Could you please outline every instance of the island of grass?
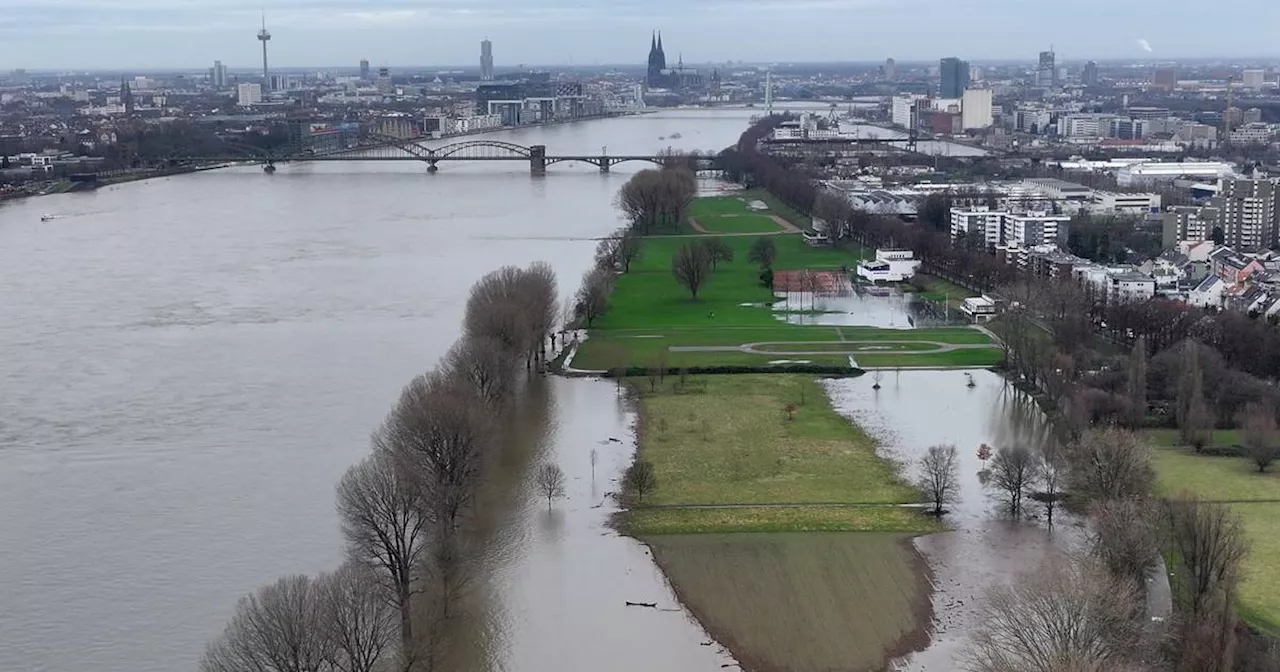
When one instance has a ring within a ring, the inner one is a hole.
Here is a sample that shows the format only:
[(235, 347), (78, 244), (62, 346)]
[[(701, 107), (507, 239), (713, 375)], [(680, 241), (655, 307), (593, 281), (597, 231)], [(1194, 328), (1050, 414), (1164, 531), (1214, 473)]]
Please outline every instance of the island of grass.
[[(1242, 520), (1252, 549), (1244, 561), (1244, 574), (1240, 586), (1239, 615), (1256, 628), (1273, 636), (1280, 636), (1280, 475), (1270, 470), (1261, 474), (1253, 462), (1243, 457), (1217, 456), (1195, 453), (1191, 447), (1179, 445), (1177, 430), (1152, 430), (1149, 435), (1156, 447), (1157, 494), (1172, 496), (1189, 493), (1206, 500), (1226, 502)], [(1212, 444), (1229, 447), (1239, 442), (1237, 431), (1215, 431)]]
[[(752, 367), (764, 371), (793, 364), (810, 364), (827, 368), (984, 368), (996, 365), (1003, 356), (986, 332), (967, 327), (928, 329), (893, 329), (805, 326), (784, 321), (795, 314), (772, 309), (777, 297), (761, 280), (762, 268), (749, 259), (752, 246), (760, 239), (771, 240), (775, 253), (772, 270), (847, 273), (865, 254), (864, 250), (809, 246), (799, 233), (777, 233), (773, 235), (679, 235), (646, 237), (641, 243), (641, 256), (615, 281), (608, 311), (590, 324), (590, 339), (580, 347), (571, 364), (574, 369), (592, 371), (661, 367), (672, 368)], [(719, 262), (696, 298), (672, 276), (671, 262), (681, 247), (715, 239), (730, 249), (732, 260)], [(764, 199), (760, 194), (694, 200), (693, 213), (742, 214), (748, 201)], [(965, 291), (926, 277), (923, 285), (957, 297)]]
[(902, 481), (897, 466), (875, 454), (875, 441), (833, 409), (820, 383), (807, 375), (764, 375), (667, 377), (631, 381), (640, 398), (640, 458), (653, 463), (660, 487), (629, 511), (625, 529), (649, 544), (678, 595), (710, 632), (752, 670), (880, 670), (889, 660), (927, 642), (930, 588), (925, 565), (910, 542), (911, 536), (943, 529), (917, 505), (919, 492)]

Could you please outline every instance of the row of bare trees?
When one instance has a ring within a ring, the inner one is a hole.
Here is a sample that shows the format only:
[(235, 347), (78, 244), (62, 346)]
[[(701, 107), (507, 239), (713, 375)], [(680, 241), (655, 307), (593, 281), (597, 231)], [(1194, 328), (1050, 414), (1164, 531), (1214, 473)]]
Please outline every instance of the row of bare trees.
[(692, 171), (678, 162), (671, 162), (669, 166), (641, 171), (632, 176), (621, 188), (615, 200), (616, 205), (629, 222), (631, 231), (639, 235), (648, 235), (665, 232), (674, 232), (680, 228), (697, 193), (696, 179)]
[[(289, 576), (242, 599), (223, 635), (210, 644), (201, 666), (205, 672), (369, 672), (392, 670), (432, 672), (445, 664), (448, 626), (474, 573), (479, 549), (468, 524), (487, 465), (495, 458), (504, 420), (520, 391), (520, 371), (545, 361), (548, 337), (556, 327), (558, 297), (555, 275), (547, 264), (538, 262), (524, 269), (507, 266), (482, 277), (472, 288), (466, 307), (464, 334), (433, 371), (414, 377), (371, 438), (371, 453), (345, 473), (335, 489), (347, 560), (338, 571), (315, 578)], [(561, 479), (549, 499), (564, 489)]]

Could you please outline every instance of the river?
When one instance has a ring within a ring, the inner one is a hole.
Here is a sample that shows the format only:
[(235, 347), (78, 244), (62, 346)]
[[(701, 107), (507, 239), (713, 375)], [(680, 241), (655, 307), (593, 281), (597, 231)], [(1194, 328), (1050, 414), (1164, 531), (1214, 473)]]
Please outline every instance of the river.
[[(411, 376), (432, 366), (458, 336), (467, 289), (480, 275), (501, 265), (546, 260), (557, 270), (562, 293), (571, 293), (591, 261), (595, 238), (619, 226), (612, 195), (638, 164), (623, 164), (606, 176), (593, 167), (557, 164), (540, 180), (522, 163), (449, 163), (430, 176), (420, 163), (290, 164), (271, 177), (249, 167), (165, 178), (0, 205), (0, 375), (0, 670), (150, 672), (194, 669), (207, 641), (219, 633), (239, 596), (283, 574), (324, 572), (340, 563), (342, 548), (333, 502), (333, 486), (344, 470), (367, 453), (369, 436)], [(682, 619), (680, 613), (625, 614), (606, 622), (599, 611), (581, 607), (596, 586), (609, 601), (623, 593), (670, 604), (669, 591), (638, 544), (603, 534), (589, 490), (560, 504), (562, 529), (545, 534), (502, 575), (514, 583), (543, 581), (529, 591), (573, 582), (580, 590), (567, 592), (528, 630), (504, 635), (523, 662), (518, 669), (552, 669), (568, 655), (559, 639), (528, 637), (547, 623), (591, 620), (634, 630), (637, 619)], [(492, 134), (486, 138), (548, 146), (548, 153), (652, 153), (668, 146), (712, 151), (732, 144), (746, 127), (751, 110), (683, 114), (678, 111)], [(597, 402), (584, 381), (553, 388), (554, 450), (576, 450), (610, 436), (626, 439), (625, 417), (603, 427), (580, 423)], [(645, 650), (672, 650), (663, 661), (632, 656), (636, 669), (655, 669), (646, 662), (690, 661), (686, 669), (720, 669), (712, 647), (699, 647), (700, 628), (662, 626), (645, 630)], [(565, 575), (575, 565), (561, 561), (590, 537), (613, 540), (590, 551), (619, 561)]]
[[(503, 264), (551, 263), (567, 296), (591, 262), (594, 240), (619, 225), (612, 195), (637, 165), (623, 164), (605, 176), (592, 167), (558, 164), (536, 180), (522, 163), (448, 163), (431, 176), (420, 163), (288, 164), (269, 177), (253, 166), (179, 176), (0, 205), (0, 451), (0, 670), (138, 672), (193, 670), (206, 643), (220, 632), (238, 597), (284, 574), (327, 571), (340, 563), (342, 550), (332, 490), (343, 471), (368, 453), (368, 438), (409, 378), (433, 365), (457, 337), (468, 287), (482, 274)], [(606, 382), (555, 380), (544, 384), (544, 413), (515, 454), (559, 462), (570, 478), (569, 497), (548, 512), (526, 485), (527, 469), (506, 472), (495, 525), (499, 549), (486, 569), (487, 662), (492, 669), (718, 670), (728, 660), (679, 606), (642, 545), (607, 530), (605, 496), (627, 458), (633, 419)], [(651, 153), (666, 147), (712, 150), (734, 143), (755, 110), (661, 113), (491, 134), (487, 138), (548, 146), (548, 153)], [(965, 451), (985, 426), (983, 416), (958, 411), (953, 439)], [(924, 381), (919, 395), (894, 407), (899, 419), (934, 410)], [(624, 608), (626, 599), (659, 602), (660, 610)], [(594, 447), (602, 454), (593, 480), (587, 456)]]

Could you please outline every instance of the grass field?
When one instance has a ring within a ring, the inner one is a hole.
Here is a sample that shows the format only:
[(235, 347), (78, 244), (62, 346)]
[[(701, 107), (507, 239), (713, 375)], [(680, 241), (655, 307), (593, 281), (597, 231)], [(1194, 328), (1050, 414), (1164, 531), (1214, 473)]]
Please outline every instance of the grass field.
[(682, 601), (717, 640), (730, 648), (746, 669), (762, 672), (826, 672), (830, 671), (867, 672), (883, 669), (893, 655), (904, 653), (927, 638), (922, 629), (927, 622), (930, 587), (920, 559), (904, 535), (876, 533), (758, 534), (661, 536), (648, 540), (656, 558)]
[[(668, 506), (691, 505), (764, 505), (795, 504), (797, 509), (826, 504), (893, 504), (919, 501), (918, 492), (900, 480), (895, 465), (876, 455), (874, 441), (832, 408), (822, 387), (811, 376), (795, 375), (700, 376), (701, 394), (676, 394), (673, 379), (654, 394), (642, 382), (640, 456), (654, 464), (660, 486), (646, 504)], [(788, 512), (789, 507), (720, 509), (648, 510), (641, 506), (637, 534), (785, 529), (787, 520), (804, 523), (795, 529), (893, 529), (903, 531), (936, 531), (934, 521), (915, 511), (837, 509)], [(790, 419), (783, 407), (797, 405)]]
[(770, 233), (782, 231), (782, 227), (768, 215), (750, 214), (736, 215), (706, 216), (693, 218), (708, 232), (713, 233)]
[[(1280, 637), (1280, 475), (1271, 472), (1259, 474), (1252, 462), (1245, 458), (1198, 455), (1187, 448), (1166, 446), (1156, 449), (1156, 464), (1159, 494), (1172, 495), (1188, 492), (1208, 500), (1233, 502), (1229, 506), (1242, 518), (1251, 546), (1240, 591), (1241, 616), (1257, 627)], [(1176, 442), (1176, 432), (1160, 436), (1169, 443)], [(1230, 443), (1222, 439), (1215, 439), (1215, 443)]]

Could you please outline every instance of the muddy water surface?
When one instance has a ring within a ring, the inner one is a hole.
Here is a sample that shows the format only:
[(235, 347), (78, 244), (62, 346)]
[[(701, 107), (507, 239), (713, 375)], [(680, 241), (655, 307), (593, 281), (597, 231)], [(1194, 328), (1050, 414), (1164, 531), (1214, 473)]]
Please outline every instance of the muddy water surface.
[[(977, 456), (978, 445), (986, 443), (996, 448), (1017, 443), (1036, 446), (1044, 439), (1044, 418), (1030, 398), (1008, 386), (999, 375), (988, 371), (884, 371), (878, 392), (872, 376), (828, 381), (827, 388), (835, 407), (880, 441), (882, 454), (903, 464), (906, 477), (916, 477), (915, 462), (934, 444), (955, 444), (959, 451), (960, 495), (946, 519), (954, 531), (916, 538), (915, 545), (929, 563), (935, 585), (933, 633), (928, 647), (897, 662), (900, 671), (952, 671), (974, 626), (986, 590), (1036, 568), (1043, 562), (1080, 548), (1084, 536), (1078, 521), (1058, 511), (1052, 529), (1041, 520), (1011, 521), (993, 492), (983, 486), (978, 474), (984, 466)], [(1026, 510), (1039, 514), (1038, 506), (1031, 502)]]

